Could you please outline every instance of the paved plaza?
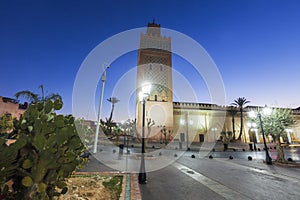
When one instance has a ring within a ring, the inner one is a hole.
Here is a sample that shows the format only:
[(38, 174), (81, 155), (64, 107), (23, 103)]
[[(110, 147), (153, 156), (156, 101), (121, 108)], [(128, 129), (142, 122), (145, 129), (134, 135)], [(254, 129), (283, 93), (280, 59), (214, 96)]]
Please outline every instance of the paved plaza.
[[(196, 150), (197, 146), (186, 152), (173, 149), (163, 152), (164, 154), (168, 153), (173, 156), (176, 154), (176, 159), (170, 160), (169, 164), (155, 171), (147, 172), (147, 184), (141, 185), (137, 184), (137, 173), (131, 174), (131, 195), (126, 199), (141, 199), (145, 200), (166, 199), (186, 199), (190, 200), (197, 199), (244, 199), (300, 199), (300, 168), (295, 166), (291, 167), (274, 165), (267, 165), (263, 162), (265, 151), (251, 151), (244, 146), (235, 146), (236, 150), (225, 152), (219, 151), (220, 146), (216, 146), (215, 150), (204, 154)], [(139, 151), (139, 148), (130, 148), (131, 153), (127, 154), (119, 155), (118, 151), (113, 151), (110, 162), (108, 167), (96, 159), (97, 154), (90, 157), (90, 161), (82, 171), (118, 172), (127, 173), (124, 169), (122, 171), (110, 168), (115, 164), (120, 165), (118, 169), (122, 169), (124, 165), (130, 170), (136, 169), (130, 166), (132, 163), (138, 170), (140, 158), (132, 155), (134, 151)], [(296, 160), (295, 164), (299, 164), (299, 149), (285, 149), (286, 157), (291, 157)], [(156, 154), (157, 157), (146, 159), (146, 170), (155, 165), (155, 160), (159, 160), (160, 155)], [(276, 151), (270, 148), (270, 153), (272, 157), (276, 156)], [(252, 161), (248, 160), (248, 156), (252, 156)], [(214, 157), (212, 159), (208, 158), (210, 154)], [(229, 159), (230, 154), (234, 159)]]

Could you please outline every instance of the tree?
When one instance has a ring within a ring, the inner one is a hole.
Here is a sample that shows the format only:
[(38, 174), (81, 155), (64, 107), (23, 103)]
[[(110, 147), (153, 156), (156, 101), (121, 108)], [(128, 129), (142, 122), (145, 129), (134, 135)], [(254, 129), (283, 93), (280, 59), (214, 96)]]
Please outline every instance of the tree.
[(155, 124), (154, 120), (151, 120), (151, 118), (147, 119), (149, 118), (146, 119), (147, 123), (147, 134), (145, 140), (145, 147), (147, 148), (148, 141), (150, 136), (151, 130), (151, 128), (154, 124), (155, 126)]
[(112, 105), (112, 107), (109, 119), (108, 121), (110, 121), (111, 123), (113, 114), (114, 111), (114, 108), (115, 104), (119, 102), (119, 101), (116, 97), (112, 97), (106, 100), (109, 101)]
[(112, 105), (111, 114), (110, 112), (110, 117), (107, 119), (106, 117), (106, 124), (109, 128), (110, 134), (112, 133), (112, 127), (116, 126), (115, 122), (114, 124), (112, 118), (113, 117), (114, 107), (117, 102), (119, 102), (119, 101), (116, 97), (112, 97), (106, 100), (109, 101)]
[[(277, 156), (275, 161), (278, 162), (282, 163), (286, 163), (287, 162), (284, 157), (284, 153), (282, 145), (281, 147), (280, 137), (286, 137), (286, 129), (295, 124), (295, 121), (292, 115), (292, 111), (289, 109), (276, 108), (278, 109), (272, 109), (272, 111), (270, 115), (269, 116), (261, 114), (262, 124), (265, 135), (266, 135), (270, 134), (275, 141), (276, 145)], [(258, 124), (260, 123), (258, 118), (257, 117), (256, 122)], [(261, 129), (260, 125), (259, 128)]]
[(231, 131), (227, 131), (227, 132), (223, 130), (220, 134), (221, 134), (222, 138), (222, 140), (224, 147), (224, 151), (227, 151), (228, 147), (228, 143), (229, 144), (232, 137), (232, 133)]
[(230, 106), (230, 110), (229, 108), (228, 112), (232, 118), (232, 127), (233, 139), (235, 139), (235, 115), (236, 115), (238, 111), (236, 107)]
[(169, 141), (171, 141), (171, 136), (173, 132), (171, 129), (168, 129), (168, 131), (165, 125), (164, 125), (160, 131), (162, 132), (160, 133), (164, 135), (164, 142), (166, 146), (168, 144), (167, 135), (168, 133), (169, 135)]
[(241, 140), (241, 138), (243, 130), (243, 114), (244, 106), (248, 103), (250, 103), (250, 101), (249, 101), (244, 97), (240, 98), (242, 97), (237, 98), (236, 100), (233, 100), (235, 101), (231, 104), (238, 107), (240, 112), (240, 132), (238, 137), (237, 140)]
[(136, 138), (136, 140), (140, 142), (141, 140), (141, 138), (138, 132), (137, 127), (137, 121), (136, 119), (132, 120), (128, 119), (127, 121), (128, 125), (128, 127), (132, 136)]
[(54, 100), (52, 101), (58, 100), (62, 101), (62, 97), (57, 93), (51, 93), (45, 96), (44, 87), (42, 84), (37, 88), (40, 88), (41, 90), (41, 95), (31, 92), (33, 91), (26, 90), (20, 91), (18, 92), (14, 95), (16, 99), (23, 98), (29, 101), (31, 103), (29, 104), (34, 104), (38, 102), (45, 102), (49, 100)]

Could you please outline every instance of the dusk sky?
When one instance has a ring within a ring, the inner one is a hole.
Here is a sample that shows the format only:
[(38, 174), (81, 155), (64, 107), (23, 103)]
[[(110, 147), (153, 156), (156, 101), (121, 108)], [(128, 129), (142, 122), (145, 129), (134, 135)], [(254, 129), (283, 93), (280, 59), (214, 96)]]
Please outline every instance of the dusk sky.
[[(226, 95), (226, 105), (232, 103), (237, 97), (245, 97), (251, 101), (250, 105), (265, 105), (296, 108), (300, 106), (300, 95), (299, 91), (300, 81), (299, 75), (300, 69), (300, 2), (296, 0), (283, 1), (275, 0), (235, 0), (155, 1), (82, 1), (65, 1), (51, 0), (33, 1), (29, 0), (23, 1), (0, 0), (0, 64), (1, 68), (0, 91), (0, 96), (12, 97), (17, 92), (21, 90), (31, 90), (39, 93), (38, 86), (42, 83), (48, 92), (56, 92), (62, 95), (65, 106), (61, 112), (67, 114), (72, 113), (72, 91), (77, 72), (88, 54), (99, 44), (110, 37), (124, 31), (145, 26), (155, 18), (155, 22), (166, 28), (180, 32), (190, 37), (196, 41), (206, 50), (217, 66), (223, 79)], [(174, 55), (173, 60), (173, 68), (186, 78), (196, 93), (197, 102), (212, 103), (204, 82), (200, 77), (194, 76), (193, 69), (184, 59)], [(111, 97), (112, 91), (120, 77), (137, 64), (137, 52), (134, 51), (120, 58), (111, 64), (111, 68), (107, 71), (107, 81), (105, 89), (104, 100)], [(83, 114), (85, 118), (91, 118), (97, 109), (101, 85), (97, 87), (95, 110), (87, 110)], [(108, 117), (110, 110), (110, 102), (104, 101), (102, 117)], [(181, 87), (173, 77), (174, 90), (183, 91)], [(185, 98), (181, 96), (180, 101), (186, 102), (193, 101), (187, 94)], [(116, 97), (122, 101), (122, 97)], [(116, 120), (122, 119), (116, 116)], [(98, 63), (107, 62), (103, 60)]]

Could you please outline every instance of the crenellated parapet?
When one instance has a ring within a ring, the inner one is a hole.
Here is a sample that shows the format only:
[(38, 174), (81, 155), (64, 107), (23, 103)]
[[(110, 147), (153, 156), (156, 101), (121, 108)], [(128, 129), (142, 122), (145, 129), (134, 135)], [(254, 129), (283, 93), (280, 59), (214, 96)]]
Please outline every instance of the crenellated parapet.
[(183, 102), (173, 102), (173, 108), (176, 109), (183, 109), (200, 110), (219, 110), (224, 111), (228, 109), (228, 106), (222, 106), (214, 104), (203, 103), (199, 103)]

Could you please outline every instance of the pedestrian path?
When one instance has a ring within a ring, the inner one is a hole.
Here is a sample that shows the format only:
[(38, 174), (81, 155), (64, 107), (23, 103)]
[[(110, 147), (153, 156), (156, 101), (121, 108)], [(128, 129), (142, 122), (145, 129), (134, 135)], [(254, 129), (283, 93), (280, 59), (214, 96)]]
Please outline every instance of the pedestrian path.
[(195, 180), (200, 183), (207, 187), (216, 193), (220, 195), (226, 199), (230, 200), (234, 199), (235, 200), (249, 200), (251, 199), (247, 197), (242, 194), (231, 189), (222, 184), (219, 183), (195, 171), (189, 168), (188, 167), (178, 163), (173, 163), (174, 168), (175, 167), (181, 172), (187, 175)]
[[(245, 162), (241, 161), (242, 160), (234, 161), (230, 160), (230, 161), (227, 159), (215, 159), (216, 161), (221, 162), (226, 165), (234, 165), (240, 168), (243, 168), (249, 170), (247, 171), (252, 171), (257, 173), (259, 174), (271, 176), (277, 178), (283, 179), (287, 181), (290, 181), (294, 183), (300, 183), (300, 179), (299, 174), (300, 170), (295, 169), (297, 170), (290, 171), (284, 170), (285, 168), (273, 166), (267, 166), (266, 164), (262, 164), (255, 162), (253, 163), (252, 161), (252, 165), (249, 164), (250, 162), (248, 161), (248, 165), (245, 165)], [(266, 170), (266, 167), (270, 167), (268, 168)], [(294, 176), (297, 174), (299, 176)], [(294, 171), (294, 174), (291, 173)], [(288, 172), (290, 172), (289, 173), (285, 173)]]

